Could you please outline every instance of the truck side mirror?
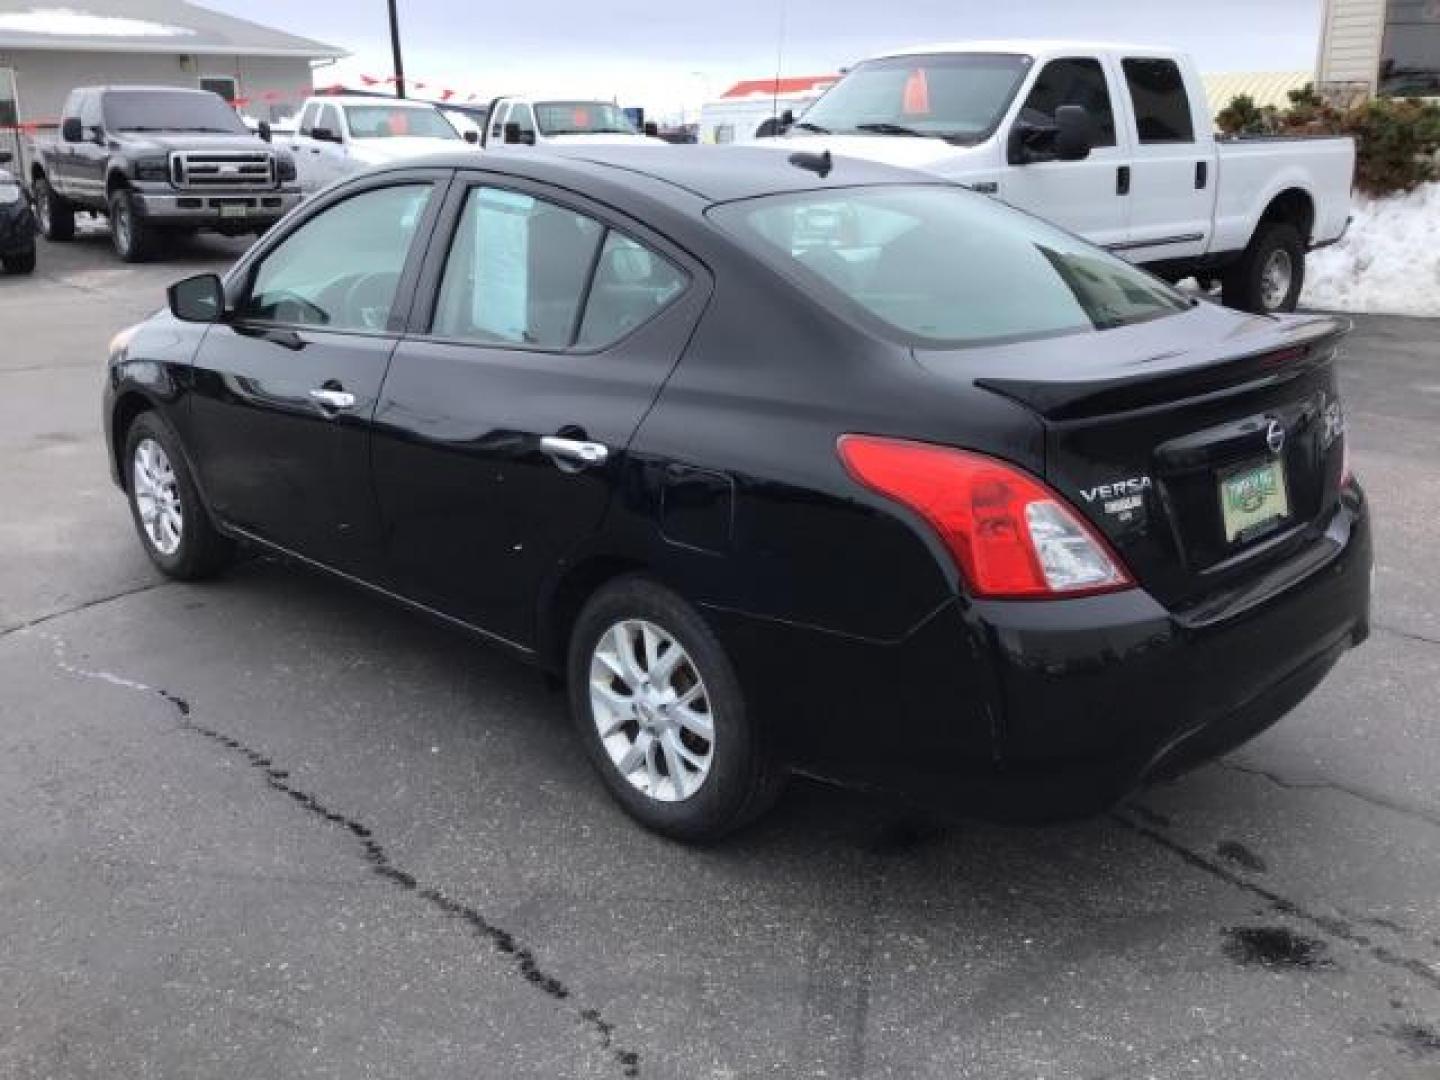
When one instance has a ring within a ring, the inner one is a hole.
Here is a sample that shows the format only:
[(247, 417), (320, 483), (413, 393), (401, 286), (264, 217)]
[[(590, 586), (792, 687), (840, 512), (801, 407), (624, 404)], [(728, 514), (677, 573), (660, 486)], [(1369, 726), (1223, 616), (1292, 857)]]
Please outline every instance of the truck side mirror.
[(338, 133), (327, 127), (313, 127), (310, 132), (310, 136), (313, 140), (340, 144), (341, 139)]
[(61, 136), (63, 141), (69, 143), (79, 143), (84, 141), (84, 131), (82, 123), (78, 117), (68, 117), (63, 120), (61, 128)]
[(182, 321), (196, 323), (217, 323), (224, 317), (225, 303), (223, 284), (220, 278), (211, 272), (190, 277), (174, 284), (167, 290), (168, 306), (174, 317)]
[(794, 125), (796, 118), (793, 109), (788, 108), (782, 112), (779, 118), (779, 122), (781, 133), (787, 130)]
[(271, 124), (266, 120), (260, 120), (257, 126), (257, 133), (259, 138), (266, 143), (271, 143), (273, 140), (273, 130)]
[(13, 153), (8, 150), (0, 150), (0, 165), (4, 165), (10, 163), (13, 159)]
[(480, 134), (478, 130), (470, 129), (464, 132), (463, 137), (464, 141), (471, 145), (477, 145), (480, 141)]
[(533, 146), (535, 142), (535, 132), (522, 129), (518, 122), (509, 121), (504, 124), (504, 142), (508, 145), (515, 145), (520, 144)]
[(657, 138), (659, 134), (658, 124), (653, 121), (646, 121), (643, 126), (643, 133), (647, 136), (653, 138)]
[(1057, 108), (1055, 115), (1054, 153), (1057, 158), (1063, 161), (1078, 161), (1088, 157), (1095, 142), (1095, 125), (1088, 111), (1082, 105), (1062, 105)]

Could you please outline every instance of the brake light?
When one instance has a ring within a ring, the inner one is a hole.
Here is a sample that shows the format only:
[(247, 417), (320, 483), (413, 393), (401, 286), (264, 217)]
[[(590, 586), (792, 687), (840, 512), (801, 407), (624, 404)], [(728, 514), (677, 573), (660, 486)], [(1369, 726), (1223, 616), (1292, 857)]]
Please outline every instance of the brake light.
[(975, 453), (923, 443), (861, 435), (844, 435), (837, 447), (844, 465), (859, 482), (918, 513), (935, 530), (976, 595), (992, 598), (1037, 598), (1096, 594), (1128, 588), (1134, 584), (1103, 540), (1068, 507), (1062, 498), (1034, 477), (1002, 461)]

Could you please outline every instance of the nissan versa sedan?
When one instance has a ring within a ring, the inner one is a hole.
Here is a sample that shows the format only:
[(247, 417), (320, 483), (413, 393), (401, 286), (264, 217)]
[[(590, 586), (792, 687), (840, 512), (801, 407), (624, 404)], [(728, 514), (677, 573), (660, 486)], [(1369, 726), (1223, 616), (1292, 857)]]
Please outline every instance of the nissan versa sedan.
[(1292, 709), (1368, 631), (1371, 549), (1365, 499), (1349, 468), (1335, 366), (1345, 324), (1325, 316), (1250, 316), (1194, 300), (1082, 240), (960, 187), (876, 164), (760, 149), (595, 147), (544, 155), (456, 155), (373, 171), (330, 189), (283, 220), (223, 278), (202, 274), (171, 287), (168, 310), (116, 337), (109, 361), (103, 411), (114, 470), (149, 558), (172, 578), (213, 575), (244, 542), (325, 570), (498, 643), (565, 681), (578, 735), (610, 793), (641, 823), (677, 838), (713, 839), (763, 812), (791, 772), (897, 792), (948, 808), (1025, 821), (1094, 813), (1149, 779), (1174, 774), (1236, 746)]

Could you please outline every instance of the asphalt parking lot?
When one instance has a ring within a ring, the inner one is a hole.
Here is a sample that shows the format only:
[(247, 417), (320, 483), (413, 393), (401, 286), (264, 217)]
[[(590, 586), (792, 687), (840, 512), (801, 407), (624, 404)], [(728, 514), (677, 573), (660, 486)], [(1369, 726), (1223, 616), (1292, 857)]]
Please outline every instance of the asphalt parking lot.
[(687, 849), (642, 833), (609, 801), (568, 732), (562, 699), (527, 670), (457, 635), (297, 569), (258, 559), (205, 586), (166, 583), (149, 567), (106, 468), (97, 409), (106, 340), (159, 304), (168, 281), (231, 261), (244, 243), (201, 238), (164, 263), (134, 269), (113, 260), (103, 230), (64, 246), (42, 245), (37, 276), (0, 279), (0, 855), (0, 1077), (617, 1077), (1336, 1078), (1440, 1076), (1440, 591), (1433, 522), (1440, 513), (1440, 324), (1394, 318), (1359, 319), (1343, 369), (1356, 465), (1374, 504), (1378, 550), (1374, 633), (1297, 712), (1243, 751), (1087, 824), (1036, 830), (920, 820), (885, 802), (798, 783), (763, 824), (714, 849)]

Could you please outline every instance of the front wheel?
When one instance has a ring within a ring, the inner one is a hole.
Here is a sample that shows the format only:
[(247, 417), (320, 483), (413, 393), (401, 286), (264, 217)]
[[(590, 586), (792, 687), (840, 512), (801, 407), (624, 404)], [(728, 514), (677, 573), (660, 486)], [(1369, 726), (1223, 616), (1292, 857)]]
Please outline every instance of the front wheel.
[(1222, 280), (1222, 299), (1225, 306), (1261, 314), (1294, 311), (1304, 283), (1305, 248), (1303, 239), (1294, 225), (1284, 222), (1272, 222), (1261, 226), (1240, 258), (1225, 270)]
[(28, 250), (7, 255), (0, 257), (0, 262), (7, 273), (16, 274), (30, 274), (36, 269), (36, 251), (33, 247)]
[(685, 841), (714, 840), (761, 815), (778, 796), (785, 781), (746, 702), (737, 677), (723, 647), (696, 610), (678, 596), (646, 578), (626, 576), (602, 588), (582, 610), (571, 637), (568, 670), (572, 716), (593, 763), (610, 792), (628, 813), (651, 830)]
[(34, 188), (37, 220), (41, 231), (47, 240), (58, 242), (71, 240), (75, 232), (75, 219), (74, 208), (55, 192), (45, 177), (36, 177)]
[(109, 204), (109, 215), (112, 244), (117, 255), (126, 262), (135, 263), (148, 261), (155, 254), (159, 241), (158, 233), (152, 223), (137, 212), (133, 193), (123, 188), (112, 193)]
[(169, 577), (181, 580), (196, 580), (214, 575), (230, 561), (234, 548), (233, 542), (218, 532), (212, 524), (189, 471), (176, 434), (154, 412), (145, 412), (135, 419), (126, 436), (124, 461), (126, 488), (134, 522), (147, 555), (160, 571)]

